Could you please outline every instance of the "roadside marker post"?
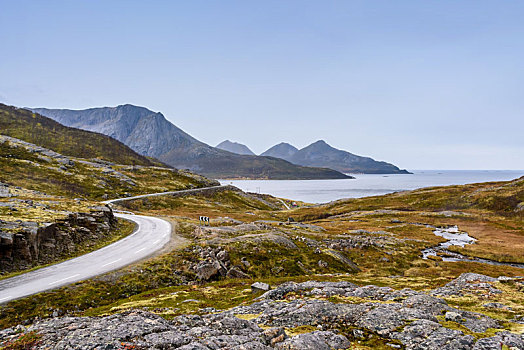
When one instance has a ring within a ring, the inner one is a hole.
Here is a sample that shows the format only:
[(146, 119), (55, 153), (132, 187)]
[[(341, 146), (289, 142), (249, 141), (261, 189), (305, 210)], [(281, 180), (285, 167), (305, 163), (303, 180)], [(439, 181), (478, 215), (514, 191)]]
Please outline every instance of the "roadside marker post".
[(203, 222), (204, 224), (204, 226), (210, 226), (210, 221), (209, 217), (205, 216), (200, 216), (199, 219), (199, 224), (201, 227)]

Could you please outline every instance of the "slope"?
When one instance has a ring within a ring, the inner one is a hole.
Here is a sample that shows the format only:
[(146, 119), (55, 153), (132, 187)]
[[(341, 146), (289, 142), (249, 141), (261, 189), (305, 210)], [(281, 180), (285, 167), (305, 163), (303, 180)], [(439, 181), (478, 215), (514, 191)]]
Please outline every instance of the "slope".
[(64, 126), (51, 119), (27, 110), (0, 104), (0, 133), (3, 135), (14, 137), (61, 153), (65, 155), (84, 158), (98, 158), (103, 160), (122, 164), (135, 165), (142, 165), (149, 166), (154, 164), (152, 161), (130, 149), (125, 145), (110, 137), (100, 134)]
[(42, 147), (11, 137), (0, 135), (0, 183), (21, 187), (58, 196), (65, 196), (70, 198), (103, 199), (177, 190), (217, 185), (218, 183), (190, 173), (169, 168), (121, 165), (98, 160), (90, 160), (64, 155)]

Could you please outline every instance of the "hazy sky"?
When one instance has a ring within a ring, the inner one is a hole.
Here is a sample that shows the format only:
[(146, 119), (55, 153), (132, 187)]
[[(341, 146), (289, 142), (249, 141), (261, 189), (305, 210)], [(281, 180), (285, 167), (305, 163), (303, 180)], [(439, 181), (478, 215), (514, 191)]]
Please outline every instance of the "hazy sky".
[(302, 147), (321, 138), (338, 148), (392, 162), (407, 169), (524, 169), (524, 1), (390, 1), (281, 1), (126, 1), (44, 1), (0, 0), (0, 102), (20, 106), (79, 109), (128, 103), (144, 106), (162, 113), (175, 124), (202, 141), (214, 145), (225, 139), (243, 142), (258, 154), (281, 140)]

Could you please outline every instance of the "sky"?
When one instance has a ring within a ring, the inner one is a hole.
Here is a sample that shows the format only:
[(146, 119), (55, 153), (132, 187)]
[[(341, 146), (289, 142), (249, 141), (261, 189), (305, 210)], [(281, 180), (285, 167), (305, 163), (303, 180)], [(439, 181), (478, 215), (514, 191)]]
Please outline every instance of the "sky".
[(524, 169), (524, 1), (445, 1), (390, 1), (269, 0), (209, 1), (52, 1), (0, 0), (0, 102), (14, 106), (80, 109), (130, 103), (161, 112), (173, 123), (196, 138), (213, 146), (226, 139), (244, 143), (258, 154), (279, 142), (288, 142), (300, 148), (320, 139), (340, 149), (390, 162), (407, 169)]

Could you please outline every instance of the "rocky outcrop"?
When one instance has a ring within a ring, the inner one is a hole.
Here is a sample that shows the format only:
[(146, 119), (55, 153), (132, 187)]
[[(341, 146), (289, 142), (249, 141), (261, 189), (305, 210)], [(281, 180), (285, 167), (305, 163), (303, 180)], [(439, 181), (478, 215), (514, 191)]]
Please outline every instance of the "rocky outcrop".
[(0, 272), (6, 272), (29, 268), (34, 265), (50, 263), (61, 257), (72, 254), (78, 249), (78, 245), (97, 241), (107, 235), (115, 226), (117, 222), (110, 207), (94, 207), (90, 213), (73, 213), (65, 218), (49, 224), (39, 224), (35, 222), (28, 222), (20, 221), (10, 222), (0, 221)]
[(436, 296), (461, 296), (465, 293), (486, 294), (498, 294), (503, 292), (495, 288), (489, 282), (497, 282), (496, 278), (474, 273), (464, 273), (456, 279), (446, 284), (445, 286), (436, 289), (431, 293)]
[[(380, 343), (392, 348), (442, 350), (524, 349), (524, 336), (504, 330), (501, 322), (484, 315), (451, 307), (444, 299), (409, 289), (396, 290), (388, 287), (369, 286), (359, 286), (349, 282), (328, 282), (308, 281), (301, 283), (288, 282), (264, 293), (250, 305), (241, 305), (222, 312), (213, 308), (201, 309), (202, 315), (180, 315), (169, 321), (159, 316), (143, 310), (132, 310), (119, 314), (97, 318), (87, 317), (63, 317), (39, 321), (28, 327), (20, 326), (0, 331), (0, 345), (15, 341), (22, 334), (33, 332), (41, 337), (33, 344), (36, 349), (56, 348), (61, 349), (190, 349), (209, 350), (213, 349), (256, 350), (278, 349), (285, 350), (318, 350), (349, 349), (354, 345), (372, 348)], [(443, 318), (449, 323), (455, 323), (455, 328), (442, 322)], [(476, 333), (476, 337), (459, 330)]]
[(11, 195), (9, 190), (9, 186), (6, 184), (0, 183), (0, 198), (4, 198), (12, 196)]
[[(369, 339), (371, 335), (380, 337), (394, 348), (419, 349), (462, 349), (466, 350), (481, 349), (500, 349), (489, 344), (505, 345), (517, 349), (524, 349), (524, 336), (501, 330), (494, 336), (482, 338), (480, 334), (490, 329), (499, 329), (503, 327), (499, 321), (478, 313), (457, 309), (449, 306), (445, 300), (420, 292), (409, 289), (395, 290), (389, 287), (367, 286), (358, 286), (349, 282), (325, 282), (309, 281), (301, 283), (288, 282), (263, 294), (254, 304), (234, 308), (228, 312), (237, 315), (258, 315), (252, 321), (261, 327), (281, 327), (292, 328), (306, 326), (312, 326), (325, 331), (336, 329), (353, 329), (352, 333), (347, 335), (351, 341)], [(448, 318), (448, 314), (451, 321), (471, 331), (479, 334), (480, 341), (456, 329), (447, 328), (439, 322), (442, 317)], [(348, 299), (348, 303), (341, 302), (335, 303), (325, 300), (336, 296), (338, 300)], [(354, 303), (354, 298), (362, 299), (361, 303)]]
[(212, 248), (214, 247), (204, 247), (196, 246), (191, 250), (201, 259), (197, 262), (190, 263), (189, 269), (195, 274), (198, 281), (206, 281), (215, 280), (223, 277), (234, 278), (251, 278), (248, 274), (243, 271), (241, 266), (232, 265), (228, 251), (220, 247)]
[[(332, 331), (318, 331), (289, 337), (283, 328), (262, 329), (254, 322), (236, 317), (228, 313), (214, 314), (202, 316), (192, 315), (185, 315), (177, 317), (171, 322), (151, 313), (137, 310), (102, 318), (89, 318), (67, 317), (39, 322), (28, 328), (26, 332), (35, 331), (43, 337), (34, 344), (34, 348), (41, 349), (55, 348), (60, 349), (165, 349), (196, 350), (224, 349), (237, 350), (261, 350), (272, 349), (301, 350), (314, 349), (318, 350), (349, 349), (350, 343), (347, 338)], [(0, 330), (0, 340), (13, 340), (20, 336), (15, 329)]]

